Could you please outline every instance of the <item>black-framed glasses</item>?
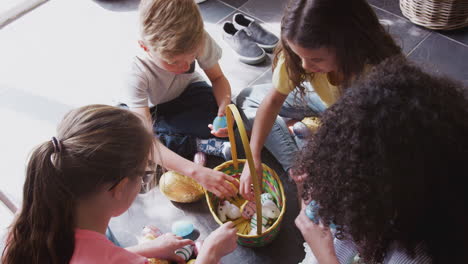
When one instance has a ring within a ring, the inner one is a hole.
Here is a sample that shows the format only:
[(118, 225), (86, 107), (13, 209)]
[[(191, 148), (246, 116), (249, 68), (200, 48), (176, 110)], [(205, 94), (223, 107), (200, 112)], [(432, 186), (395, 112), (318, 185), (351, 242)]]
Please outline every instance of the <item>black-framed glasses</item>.
[(143, 186), (150, 183), (155, 177), (156, 173), (156, 171), (154, 170), (147, 170), (143, 176), (141, 176), (141, 183)]
[[(155, 175), (156, 172), (153, 170), (147, 170), (149, 171), (145, 171), (143, 175), (139, 176), (141, 179), (141, 184), (142, 186), (146, 186), (148, 184), (154, 179)], [(108, 190), (109, 191), (115, 188), (125, 177), (126, 176), (119, 178), (119, 180), (114, 183)]]
[[(148, 184), (155, 178), (156, 174), (156, 170), (153, 169), (155, 165), (155, 163), (151, 161), (148, 161), (147, 170), (145, 170), (144, 174), (139, 176), (140, 178), (141, 176), (141, 183), (142, 187), (146, 186)], [(115, 188), (125, 177), (126, 176), (123, 176), (117, 180), (108, 190), (109, 191)]]

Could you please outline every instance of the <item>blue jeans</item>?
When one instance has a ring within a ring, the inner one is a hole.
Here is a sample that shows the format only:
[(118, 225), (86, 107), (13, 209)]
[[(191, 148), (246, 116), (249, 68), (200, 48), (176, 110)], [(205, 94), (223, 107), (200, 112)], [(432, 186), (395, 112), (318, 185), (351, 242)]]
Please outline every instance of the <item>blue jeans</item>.
[(196, 151), (196, 138), (204, 139), (213, 137), (208, 127), (217, 115), (218, 109), (217, 103), (213, 94), (212, 87), (205, 82), (197, 82), (189, 85), (183, 93), (178, 97), (168, 102), (155, 106), (150, 109), (154, 121), (153, 130), (161, 142), (167, 147), (178, 154), (187, 159), (192, 159)]
[[(286, 122), (283, 118), (287, 118), (301, 120), (305, 117), (318, 116), (326, 109), (325, 105), (309, 83), (305, 83), (306, 89), (306, 96), (304, 97), (294, 91), (289, 94), (282, 107), (265, 142), (265, 146), (274, 156), (282, 166), (286, 172), (293, 166), (296, 159), (296, 155), (300, 148), (306, 143), (297, 137), (290, 135)], [(242, 111), (245, 124), (247, 129), (252, 130), (253, 125), (257, 110), (267, 93), (272, 89), (274, 89), (272, 84), (263, 84), (244, 89), (236, 98), (236, 104)]]
[(106, 232), (106, 237), (114, 244), (119, 247), (121, 247), (120, 243), (118, 241), (111, 230), (110, 227), (107, 227)]

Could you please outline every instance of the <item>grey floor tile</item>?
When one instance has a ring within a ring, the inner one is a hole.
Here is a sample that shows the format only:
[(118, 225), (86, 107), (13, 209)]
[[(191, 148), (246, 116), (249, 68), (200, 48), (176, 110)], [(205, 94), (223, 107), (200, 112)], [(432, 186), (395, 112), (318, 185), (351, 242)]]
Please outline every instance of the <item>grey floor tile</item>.
[(438, 34), (432, 34), (413, 51), (409, 56), (410, 59), (418, 63), (427, 70), (436, 74), (442, 74), (447, 75), (468, 85), (468, 47), (464, 46)]
[[(368, 0), (368, 2), (372, 5), (390, 12), (406, 19), (402, 13), (402, 12), (399, 6), (399, 0)], [(466, 27), (461, 29), (446, 31), (440, 31), (439, 33), (465, 44), (468, 45), (468, 27)]]
[[(406, 19), (402, 13), (402, 12), (399, 6), (399, 0), (368, 0), (368, 2), (372, 5), (390, 12)], [(466, 27), (461, 29), (446, 31), (439, 31), (439, 33), (465, 44), (468, 45), (468, 27)]]
[(220, 64), (228, 79), (231, 84), (233, 96), (236, 96), (243, 89), (247, 87), (267, 70), (269, 70), (271, 66), (272, 56), (269, 54), (265, 61), (257, 65), (248, 65), (241, 62), (235, 57), (232, 53), (229, 57), (222, 59), (221, 60)]
[(238, 8), (242, 6), (243, 5), (249, 1), (247, 0), (220, 0), (223, 2), (227, 4), (236, 8)]
[(199, 8), (201, 12), (203, 19), (206, 23), (216, 23), (220, 20), (228, 15), (234, 11), (235, 10), (231, 7), (217, 0), (209, 0), (207, 1), (199, 4)]
[(268, 69), (268, 70), (264, 72), (261, 76), (252, 83), (251, 82), (250, 86), (262, 84), (268, 83), (272, 83), (272, 69)]
[(449, 31), (440, 31), (439, 33), (444, 35), (450, 38), (465, 44), (466, 45), (468, 45), (468, 27)]
[(101, 6), (102, 7), (111, 11), (125, 12), (128, 11), (137, 10), (140, 2), (140, 0), (122, 0), (118, 1), (102, 0), (92, 0)]
[(284, 9), (288, 1), (280, 0), (271, 0), (267, 1), (261, 0), (249, 0), (240, 10), (245, 12), (255, 17), (260, 19), (269, 24), (279, 32), (280, 24)]
[(407, 20), (397, 16), (384, 11), (378, 9), (374, 9), (378, 17), (380, 22), (387, 28), (397, 44), (401, 46), (403, 51), (407, 54), (431, 32), (413, 24)]
[(377, 7), (388, 11), (396, 15), (403, 17), (403, 15), (399, 6), (399, 0), (368, 0), (368, 3)]

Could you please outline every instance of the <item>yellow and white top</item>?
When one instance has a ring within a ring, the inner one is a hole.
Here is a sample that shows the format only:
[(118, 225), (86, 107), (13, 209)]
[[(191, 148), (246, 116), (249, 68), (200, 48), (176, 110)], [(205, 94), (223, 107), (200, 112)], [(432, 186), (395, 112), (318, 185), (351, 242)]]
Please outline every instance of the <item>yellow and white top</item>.
[[(312, 73), (306, 75), (305, 80), (310, 82), (315, 91), (327, 107), (331, 105), (336, 102), (340, 95), (338, 87), (330, 83), (329, 78), (327, 73)], [(287, 95), (295, 89), (288, 75), (286, 68), (284, 56), (281, 55), (278, 61), (273, 73), (272, 82), (277, 91), (282, 94)]]

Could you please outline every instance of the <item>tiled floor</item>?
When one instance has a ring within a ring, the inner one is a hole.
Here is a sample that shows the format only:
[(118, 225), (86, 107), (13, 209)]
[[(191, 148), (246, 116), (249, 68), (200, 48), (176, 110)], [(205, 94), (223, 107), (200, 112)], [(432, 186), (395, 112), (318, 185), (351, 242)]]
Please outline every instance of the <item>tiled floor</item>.
[[(24, 176), (24, 166), (27, 156), (34, 145), (53, 136), (56, 124), (67, 110), (77, 106), (93, 103), (112, 103), (117, 93), (128, 60), (134, 52), (138, 30), (136, 26), (138, 0), (96, 0), (92, 1), (49, 1), (0, 30), (0, 118), (2, 122), (0, 162), (0, 188), (19, 204)], [(369, 0), (382, 22), (390, 31), (409, 58), (436, 74), (446, 74), (468, 85), (468, 28), (440, 33), (415, 26), (402, 16), (397, 0)], [(279, 34), (281, 14), (286, 0), (209, 0), (199, 5), (208, 31), (223, 49), (223, 57), (220, 62), (221, 66), (232, 86), (234, 95), (249, 85), (271, 82), (271, 56), (261, 65), (251, 66), (240, 63), (221, 37), (220, 26), (223, 22), (230, 19), (235, 12), (242, 12), (254, 17), (274, 33)], [(126, 245), (136, 242), (135, 236), (144, 224), (155, 224), (168, 231), (171, 221), (183, 217), (193, 220), (203, 237), (217, 226), (211, 217), (204, 201), (189, 205), (173, 204), (166, 199), (157, 191), (140, 196), (129, 211), (111, 223), (118, 238)], [(271, 245), (257, 249), (240, 248), (224, 259), (222, 263), (298, 263), (303, 257), (302, 239), (293, 222), (298, 210), (294, 186), (285, 180), (288, 210), (282, 224), (282, 230), (277, 238)], [(0, 207), (0, 227), (2, 231), (12, 218), (5, 209)], [(280, 173), (280, 166), (266, 153), (265, 162)]]

